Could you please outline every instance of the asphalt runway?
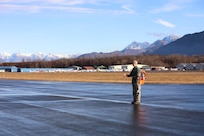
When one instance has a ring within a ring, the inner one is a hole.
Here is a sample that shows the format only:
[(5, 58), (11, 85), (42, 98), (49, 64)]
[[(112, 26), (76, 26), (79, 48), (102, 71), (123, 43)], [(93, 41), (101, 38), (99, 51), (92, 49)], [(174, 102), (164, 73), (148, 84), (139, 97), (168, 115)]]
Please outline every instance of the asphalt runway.
[[(134, 105), (130, 104), (132, 99), (131, 96), (131, 86), (128, 84), (117, 84), (95, 83), (72, 83), (58, 82), (26, 81), (4, 80), (0, 80), (0, 136), (84, 136), (138, 136), (202, 136), (204, 133), (204, 124), (203, 91), (196, 91), (200, 93), (192, 95), (186, 95), (183, 97), (179, 95), (173, 95), (166, 90), (167, 94), (155, 94), (147, 91), (143, 93), (142, 98), (143, 102), (139, 105)], [(163, 87), (168, 89), (168, 85), (164, 86), (147, 85), (142, 89), (151, 90), (158, 89)], [(170, 91), (176, 88), (178, 88), (182, 86), (169, 86)], [(166, 99), (158, 99), (164, 95)], [(203, 87), (204, 85), (200, 85), (198, 88)], [(200, 105), (195, 103), (202, 103)]]

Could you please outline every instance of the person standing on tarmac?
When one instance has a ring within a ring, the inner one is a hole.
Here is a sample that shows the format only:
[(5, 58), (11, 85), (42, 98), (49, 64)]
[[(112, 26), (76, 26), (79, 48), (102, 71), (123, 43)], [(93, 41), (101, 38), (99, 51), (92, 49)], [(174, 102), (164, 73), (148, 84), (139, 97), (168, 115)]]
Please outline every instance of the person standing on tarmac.
[(133, 63), (133, 68), (131, 72), (129, 73), (131, 74), (123, 74), (128, 77), (132, 77), (132, 81), (133, 95), (133, 99), (132, 104), (140, 104), (141, 100), (141, 91), (140, 78), (141, 72), (140, 68), (137, 67), (138, 62), (136, 61), (138, 60), (134, 60)]

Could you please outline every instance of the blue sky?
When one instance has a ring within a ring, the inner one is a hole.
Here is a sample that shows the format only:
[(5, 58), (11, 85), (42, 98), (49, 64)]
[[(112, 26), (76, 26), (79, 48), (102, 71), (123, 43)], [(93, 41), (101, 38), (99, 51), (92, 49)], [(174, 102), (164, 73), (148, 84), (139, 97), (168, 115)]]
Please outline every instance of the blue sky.
[(151, 43), (156, 40), (172, 34), (182, 36), (186, 34), (204, 31), (204, 0), (111, 0), (32, 0), (0, 0), (0, 53), (4, 52), (13, 53), (34, 53), (39, 52), (47, 54), (49, 53), (58, 54), (67, 54), (71, 55), (76, 54), (80, 54), (94, 52), (109, 52), (117, 50), (121, 50), (134, 41), (141, 42), (147, 42)]

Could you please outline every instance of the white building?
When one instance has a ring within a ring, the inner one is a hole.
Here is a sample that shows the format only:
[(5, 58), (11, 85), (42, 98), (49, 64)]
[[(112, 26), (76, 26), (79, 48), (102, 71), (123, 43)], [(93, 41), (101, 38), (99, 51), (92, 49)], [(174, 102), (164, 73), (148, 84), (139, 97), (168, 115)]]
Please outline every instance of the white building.
[[(116, 71), (131, 71), (133, 68), (133, 64), (128, 64), (124, 65), (113, 65), (109, 66), (109, 70)], [(148, 65), (138, 64), (137, 66), (140, 68), (146, 67), (150, 68), (149, 67)]]
[(111, 65), (111, 67), (110, 65), (108, 69), (112, 71), (122, 71), (122, 65)]
[(167, 71), (169, 69), (163, 66), (151, 66), (151, 70), (156, 71)]

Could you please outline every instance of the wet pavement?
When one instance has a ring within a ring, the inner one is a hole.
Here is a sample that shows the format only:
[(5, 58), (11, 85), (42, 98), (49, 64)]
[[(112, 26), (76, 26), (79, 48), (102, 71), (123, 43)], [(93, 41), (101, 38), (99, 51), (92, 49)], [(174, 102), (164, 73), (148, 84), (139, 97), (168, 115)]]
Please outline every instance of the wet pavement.
[(131, 89), (130, 84), (86, 83), (45, 82), (39, 81), (26, 81), (4, 80), (0, 80), (0, 136), (57, 136), (70, 136), (74, 135), (91, 136), (109, 135), (138, 136), (201, 136), (204, 134), (204, 89), (203, 91), (204, 85), (149, 85), (144, 85), (142, 88), (142, 102), (139, 106), (130, 104), (132, 100)]

